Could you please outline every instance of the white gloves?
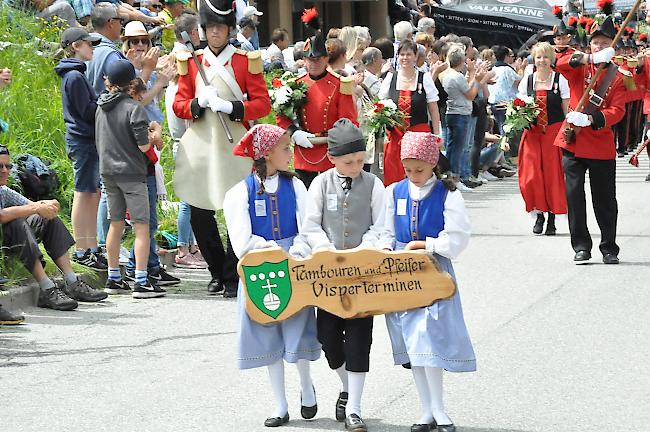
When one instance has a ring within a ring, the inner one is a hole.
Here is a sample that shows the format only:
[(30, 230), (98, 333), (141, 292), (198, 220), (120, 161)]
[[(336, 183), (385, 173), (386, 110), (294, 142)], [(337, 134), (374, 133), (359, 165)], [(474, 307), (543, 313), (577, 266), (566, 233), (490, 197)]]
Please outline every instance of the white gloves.
[(306, 258), (310, 256), (311, 252), (308, 246), (307, 245), (295, 243), (289, 249), (289, 253), (292, 257), (297, 258)]
[(593, 64), (606, 63), (610, 62), (613, 57), (614, 57), (615, 53), (615, 48), (609, 47), (602, 50), (592, 54), (591, 59)]
[(254, 249), (262, 249), (269, 248), (278, 247), (277, 243), (275, 241), (271, 240), (267, 241), (268, 240), (260, 240), (254, 245)]
[(301, 130), (296, 130), (291, 137), (294, 143), (304, 148), (313, 148), (313, 144), (308, 139), (316, 136), (311, 133)]
[(210, 99), (209, 104), (210, 109), (215, 113), (220, 112), (227, 114), (231, 114), (233, 111), (233, 106), (232, 102), (223, 99), (217, 96)]
[(592, 125), (588, 115), (580, 112), (573, 111), (566, 114), (566, 119), (568, 123), (580, 127), (586, 127)]
[(218, 92), (217, 88), (211, 86), (207, 86), (201, 91), (197, 97), (199, 106), (202, 108), (208, 108), (210, 100), (214, 98), (218, 98)]

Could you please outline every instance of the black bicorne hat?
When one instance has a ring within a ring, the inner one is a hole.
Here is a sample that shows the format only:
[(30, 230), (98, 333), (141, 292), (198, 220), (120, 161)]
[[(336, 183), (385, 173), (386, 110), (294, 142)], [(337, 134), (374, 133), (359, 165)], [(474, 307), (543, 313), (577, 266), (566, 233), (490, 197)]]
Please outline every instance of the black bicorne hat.
[(314, 36), (308, 38), (305, 43), (304, 49), (305, 57), (311, 58), (324, 57), (328, 56), (328, 55), (325, 45), (325, 38), (322, 32), (319, 17), (316, 8), (304, 9), (301, 20), (307, 28), (310, 28), (316, 31)]
[(614, 39), (617, 33), (612, 16), (607, 16), (602, 23), (594, 22), (594, 23), (589, 30), (589, 36), (592, 38), (598, 36), (604, 36), (610, 39)]
[(225, 24), (232, 28), (236, 28), (236, 19), (235, 12), (232, 0), (199, 0), (199, 9), (200, 23), (202, 27), (206, 27), (209, 24)]

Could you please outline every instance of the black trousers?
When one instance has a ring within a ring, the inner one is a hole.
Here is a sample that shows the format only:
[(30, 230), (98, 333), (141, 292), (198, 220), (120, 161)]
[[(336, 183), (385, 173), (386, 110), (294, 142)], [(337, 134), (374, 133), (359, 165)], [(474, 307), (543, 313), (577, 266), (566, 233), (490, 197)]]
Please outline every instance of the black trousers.
[(320, 174), (320, 172), (306, 171), (307, 170), (296, 169), (295, 171), (300, 179), (305, 185), (308, 190), (310, 186), (315, 177)]
[(190, 205), (190, 222), (196, 238), (197, 243), (208, 266), (212, 277), (220, 279), (225, 285), (231, 285), (227, 288), (235, 289), (238, 282), (237, 266), (238, 260), (232, 249), (229, 237), (227, 241), (227, 250), (224, 250), (215, 216), (215, 211), (202, 209)]
[(601, 160), (578, 158), (572, 153), (563, 149), (563, 166), (565, 174), (568, 209), (568, 219), (572, 246), (575, 252), (582, 250), (591, 251), (592, 245), (592, 240), (588, 229), (585, 192), (585, 174), (589, 171), (590, 186), (594, 211), (601, 233), (600, 251), (604, 254), (611, 253), (618, 255), (619, 247), (616, 243), (617, 216), (618, 212), (616, 196), (616, 160)]
[(2, 246), (9, 254), (17, 256), (29, 272), (32, 271), (37, 260), (42, 261), (43, 256), (37, 243), (42, 242), (48, 255), (55, 261), (64, 255), (68, 253), (69, 248), (75, 244), (73, 237), (59, 218), (47, 220), (38, 215), (32, 215), (25, 219), (20, 217), (2, 225)]
[(317, 313), (317, 331), (318, 339), (321, 344), (329, 365), (331, 369), (337, 369), (345, 363), (347, 372), (369, 372), (369, 357), (372, 340), (373, 317), (353, 319), (343, 319), (318, 308)]

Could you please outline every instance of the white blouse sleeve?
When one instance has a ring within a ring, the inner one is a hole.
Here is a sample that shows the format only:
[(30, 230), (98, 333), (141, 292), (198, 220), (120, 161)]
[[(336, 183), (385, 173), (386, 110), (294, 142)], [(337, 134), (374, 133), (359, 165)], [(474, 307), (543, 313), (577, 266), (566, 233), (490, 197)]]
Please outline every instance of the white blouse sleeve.
[(436, 102), (439, 100), (439, 94), (432, 77), (430, 73), (426, 72), (425, 71), (423, 79), (423, 84), (427, 99), (427, 103)]
[(393, 250), (395, 246), (394, 212), (394, 204), (393, 193), (396, 183), (393, 183), (385, 189), (384, 199), (385, 203), (384, 224), (381, 235), (377, 244), (377, 248), (382, 249), (389, 249)]
[(561, 74), (559, 80), (560, 94), (562, 99), (570, 99), (570, 90), (568, 82), (566, 78), (562, 75)]
[(427, 251), (438, 254), (451, 259), (456, 258), (468, 245), (471, 232), (471, 226), (466, 211), (464, 200), (460, 192), (456, 190), (448, 192), (445, 202), (444, 217), (444, 229), (439, 233), (438, 238), (426, 237), (426, 247)]
[(374, 176), (374, 183), (371, 198), (372, 224), (363, 236), (359, 248), (372, 248), (376, 247), (384, 228), (385, 204), (385, 189), (381, 180)]
[(529, 76), (531, 74), (525, 74), (519, 83), (518, 88), (518, 92), (517, 97), (522, 98), (526, 96), (527, 96), (527, 91)]
[(324, 248), (334, 249), (333, 245), (330, 241), (322, 227), (323, 209), (324, 198), (322, 194), (322, 182), (323, 176), (317, 176), (312, 182), (308, 191), (307, 198), (307, 202), (305, 216), (300, 227), (300, 235), (309, 245), (312, 250)]
[(252, 234), (252, 227), (249, 214), (248, 189), (245, 182), (241, 181), (228, 191), (224, 198), (223, 207), (228, 233), (235, 255), (240, 259), (249, 251), (253, 249), (258, 242), (265, 242), (264, 238)]
[(389, 97), (390, 85), (392, 81), (392, 79), (393, 73), (389, 72), (385, 77), (381, 83), (381, 86), (378, 93), (378, 98), (381, 100), (388, 99)]

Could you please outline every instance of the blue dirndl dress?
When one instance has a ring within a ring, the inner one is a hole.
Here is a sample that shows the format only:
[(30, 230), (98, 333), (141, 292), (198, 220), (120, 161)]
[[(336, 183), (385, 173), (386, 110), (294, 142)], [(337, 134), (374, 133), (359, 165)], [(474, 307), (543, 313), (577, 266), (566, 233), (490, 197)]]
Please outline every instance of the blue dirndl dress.
[[(238, 291), (238, 351), (237, 364), (239, 369), (247, 369), (271, 365), (281, 359), (291, 363), (303, 359), (314, 361), (320, 357), (321, 346), (317, 339), (316, 321), (314, 307), (306, 308), (287, 320), (278, 323), (263, 325), (251, 320), (245, 309), (245, 298), (246, 294), (240, 280)], [(249, 196), (249, 212), (253, 234), (274, 241), (285, 250), (289, 249), (298, 230), (296, 218), (296, 197), (291, 178), (279, 176), (277, 190), (274, 194), (265, 193), (258, 196), (259, 181), (253, 174), (245, 179)], [(265, 201), (266, 216), (256, 216), (254, 202), (261, 200)]]
[[(477, 370), (474, 350), (464, 320), (460, 296), (458, 288), (452, 298), (435, 302), (431, 306), (385, 315), (393, 352), (395, 365), (402, 365), (410, 362), (411, 366), (426, 367), (439, 367), (451, 372), (469, 372)], [(447, 190), (441, 182), (437, 182), (427, 196), (420, 200), (412, 200), (409, 194), (408, 178), (398, 183), (394, 189), (394, 209), (398, 208), (398, 200), (406, 200), (406, 215), (394, 215), (396, 250), (402, 250), (411, 240), (424, 240), (428, 237), (437, 237), (444, 227), (444, 205), (447, 194)], [(456, 282), (454, 270), (450, 259), (437, 254), (433, 254), (442, 270), (448, 272)]]

